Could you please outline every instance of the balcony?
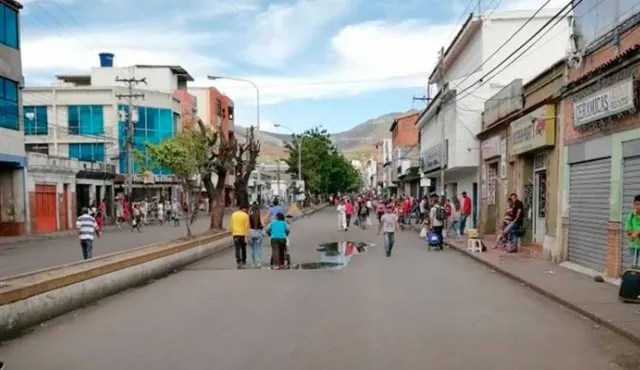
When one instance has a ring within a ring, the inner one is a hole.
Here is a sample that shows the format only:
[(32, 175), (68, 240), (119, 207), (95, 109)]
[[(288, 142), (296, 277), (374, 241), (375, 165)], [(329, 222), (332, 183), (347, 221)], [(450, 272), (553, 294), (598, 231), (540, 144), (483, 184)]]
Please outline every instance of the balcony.
[(87, 178), (96, 178), (103, 179), (115, 177), (116, 169), (114, 165), (108, 164), (101, 162), (89, 162), (66, 158), (49, 156), (45, 154), (37, 153), (27, 153), (28, 170), (36, 172), (63, 173), (67, 173), (74, 174), (78, 177)]

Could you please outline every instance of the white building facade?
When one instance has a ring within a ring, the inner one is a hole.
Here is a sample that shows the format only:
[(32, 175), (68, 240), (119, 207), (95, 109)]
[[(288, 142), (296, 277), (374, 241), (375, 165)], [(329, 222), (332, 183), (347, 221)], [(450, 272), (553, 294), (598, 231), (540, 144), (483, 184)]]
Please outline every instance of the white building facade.
[[(134, 71), (136, 78), (147, 77), (147, 85), (137, 85), (145, 89), (134, 89), (132, 94), (144, 94), (144, 99), (135, 99), (132, 116), (134, 121), (133, 139), (135, 150), (145, 152), (144, 143), (157, 144), (179, 132), (181, 124), (181, 101), (169, 89), (179, 85), (177, 81), (185, 79), (171, 71), (176, 67), (122, 68), (101, 67), (92, 69), (92, 75), (72, 76), (59, 76), (56, 83), (49, 87), (28, 87), (23, 90), (24, 109), (25, 145), (27, 151), (86, 162), (99, 163), (105, 167), (112, 166), (118, 174), (113, 187), (104, 186), (102, 179), (86, 179), (71, 197), (78, 200), (77, 207), (88, 206), (93, 200), (112, 199), (113, 195), (123, 191), (124, 175), (128, 173), (127, 140), (129, 108), (127, 98), (122, 98), (131, 92), (115, 78), (131, 78)], [(150, 198), (156, 196), (170, 197), (178, 191), (178, 182), (166, 169), (158, 168), (151, 169), (153, 176), (141, 176), (142, 167), (134, 163), (133, 174), (133, 199)], [(170, 81), (162, 85), (154, 74), (158, 74)], [(101, 85), (96, 85), (93, 81), (98, 81)], [(150, 71), (146, 77), (144, 71)]]
[[(420, 131), (421, 185), (428, 191), (460, 198), (462, 191), (472, 198), (473, 212), (468, 227), (476, 227), (480, 195), (479, 152), (480, 145), (476, 136), (482, 128), (482, 113), (485, 101), (518, 77), (527, 81), (558, 60), (565, 56), (569, 31), (566, 22), (557, 23), (548, 33), (539, 32), (540, 28), (556, 14), (557, 10), (543, 10), (524, 25), (535, 12), (527, 11), (497, 12), (487, 15), (471, 15), (447, 49), (441, 52), (438, 64), (429, 77), (429, 83), (437, 86), (438, 92), (429, 105), (420, 115), (417, 126)], [(534, 34), (540, 34), (540, 41), (530, 49), (500, 65), (502, 61)], [(504, 44), (514, 34), (513, 39)]]

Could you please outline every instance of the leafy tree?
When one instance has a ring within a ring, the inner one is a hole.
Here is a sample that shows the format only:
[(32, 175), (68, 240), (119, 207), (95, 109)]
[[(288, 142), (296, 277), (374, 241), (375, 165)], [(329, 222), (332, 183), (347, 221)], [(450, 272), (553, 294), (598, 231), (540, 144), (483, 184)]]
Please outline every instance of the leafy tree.
[(247, 135), (244, 143), (242, 143), (235, 141), (236, 144), (234, 156), (235, 174), (235, 196), (237, 205), (249, 205), (248, 184), (251, 174), (255, 169), (260, 149), (260, 143), (255, 137), (255, 129), (252, 125), (247, 131)]
[(292, 135), (292, 141), (285, 144), (285, 149), (289, 155), (286, 161), (289, 167), (288, 172), (297, 177), (298, 167), (298, 140), (301, 140), (302, 160), (302, 177), (305, 182), (307, 192), (316, 195), (339, 192), (355, 191), (361, 187), (361, 180), (358, 172), (344, 156), (340, 153), (332, 142), (330, 136), (326, 130), (320, 127), (316, 127), (306, 131), (300, 135)]
[(189, 206), (188, 220), (185, 222), (187, 230), (187, 236), (192, 236), (191, 225), (196, 219), (199, 208), (199, 196), (202, 186), (200, 174), (204, 171), (207, 166), (206, 155), (206, 137), (203, 133), (196, 131), (185, 131), (167, 139), (156, 145), (145, 143), (145, 153), (136, 152), (136, 156), (142, 167), (149, 166), (165, 168), (171, 171), (180, 182), (183, 190), (186, 195), (186, 199)]

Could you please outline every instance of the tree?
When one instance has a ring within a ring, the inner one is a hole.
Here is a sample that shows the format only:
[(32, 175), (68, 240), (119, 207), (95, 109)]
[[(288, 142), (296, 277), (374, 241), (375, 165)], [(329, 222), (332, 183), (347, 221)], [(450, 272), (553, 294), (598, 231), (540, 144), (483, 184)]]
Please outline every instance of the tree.
[(235, 196), (237, 204), (247, 206), (249, 202), (248, 185), (251, 173), (255, 170), (258, 156), (260, 151), (260, 144), (255, 137), (255, 129), (252, 125), (247, 131), (246, 140), (242, 143), (236, 141), (234, 157), (235, 175)]
[[(224, 193), (226, 177), (229, 171), (233, 166), (233, 162), (237, 144), (234, 139), (230, 139), (220, 132), (215, 132), (206, 127), (202, 121), (198, 119), (199, 132), (203, 133), (205, 144), (205, 160), (206, 164), (201, 175), (203, 183), (208, 195), (211, 219), (210, 224), (210, 230), (223, 230), (224, 204)], [(216, 183), (213, 184), (214, 174), (217, 176)]]
[(316, 127), (306, 131), (302, 135), (292, 135), (292, 141), (285, 144), (285, 148), (288, 154), (286, 161), (289, 167), (288, 172), (297, 177), (298, 169), (298, 149), (297, 140), (301, 140), (302, 158), (302, 177), (305, 182), (305, 186), (308, 193), (319, 195), (340, 192), (357, 191), (361, 185), (361, 180), (357, 171), (345, 157), (340, 153), (332, 142), (330, 136), (326, 130), (320, 127)]
[(145, 143), (145, 153), (136, 152), (136, 156), (139, 164), (143, 169), (148, 170), (149, 166), (154, 167), (167, 168), (180, 182), (183, 190), (186, 195), (187, 204), (189, 209), (188, 218), (185, 223), (188, 237), (192, 237), (191, 225), (196, 219), (199, 208), (199, 196), (202, 186), (200, 174), (204, 171), (207, 165), (206, 150), (206, 137), (203, 133), (196, 131), (185, 131), (169, 138), (156, 145)]

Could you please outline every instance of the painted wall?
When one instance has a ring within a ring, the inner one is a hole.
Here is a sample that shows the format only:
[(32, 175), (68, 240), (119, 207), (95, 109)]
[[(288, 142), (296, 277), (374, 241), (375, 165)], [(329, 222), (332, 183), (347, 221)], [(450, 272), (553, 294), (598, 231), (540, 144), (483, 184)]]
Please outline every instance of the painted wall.
[(126, 67), (95, 67), (91, 69), (91, 86), (122, 86), (122, 83), (116, 81), (116, 77), (125, 78), (129, 78), (134, 77), (138, 79), (146, 78), (147, 83), (145, 89), (158, 91), (168, 93), (172, 93), (178, 89), (178, 79), (169, 68), (148, 68)]

